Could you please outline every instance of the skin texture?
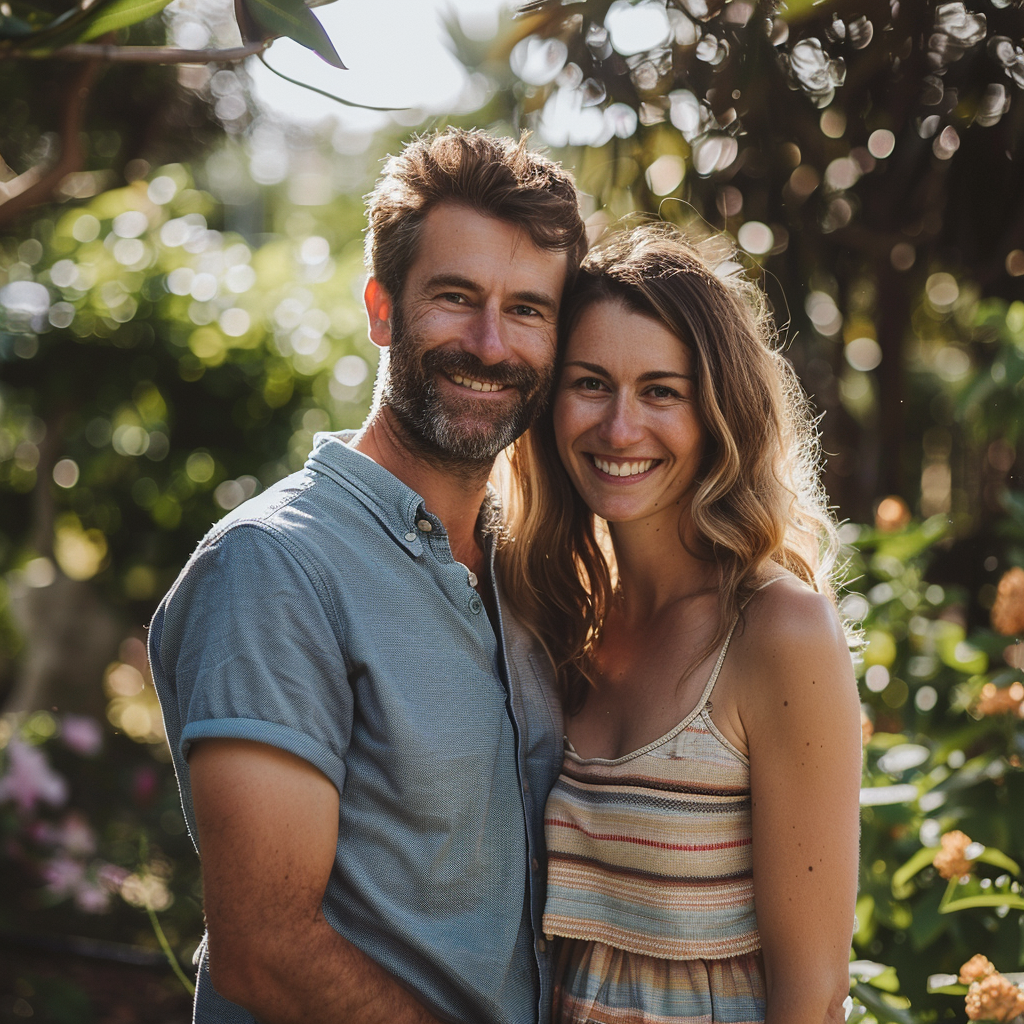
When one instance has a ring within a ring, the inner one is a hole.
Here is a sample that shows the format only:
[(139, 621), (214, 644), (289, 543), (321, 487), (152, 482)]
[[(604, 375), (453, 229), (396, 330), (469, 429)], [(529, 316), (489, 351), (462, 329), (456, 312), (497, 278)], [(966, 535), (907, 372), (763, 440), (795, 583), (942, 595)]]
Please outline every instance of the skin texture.
[[(717, 626), (716, 570), (712, 559), (702, 554), (688, 515), (705, 436), (694, 402), (690, 350), (660, 323), (612, 301), (587, 309), (570, 337), (555, 399), (554, 420), (558, 449), (571, 479), (596, 514), (609, 521), (621, 588), (610, 610), (597, 658), (599, 675), (581, 711), (566, 722), (567, 735), (581, 757), (619, 758), (665, 735), (694, 708), (711, 673), (718, 652), (686, 672)], [(773, 583), (750, 600), (714, 689), (712, 719), (727, 739), (750, 759), (755, 897), (767, 983), (767, 1024), (839, 1024), (849, 986), (847, 968), (857, 881), (861, 750), (858, 699), (847, 642), (831, 602), (776, 565), (768, 571)], [(596, 464), (643, 469), (635, 475), (614, 477)]]
[[(467, 458), (463, 441), (488, 432), (496, 436), (543, 387), (554, 361), (557, 309), (566, 273), (567, 256), (537, 248), (523, 231), (462, 206), (443, 203), (426, 215), (420, 245), (401, 295), (401, 330), (395, 331), (395, 302), (373, 278), (365, 292), (371, 339), (381, 347), (404, 345), (391, 389), (430, 387), (433, 405), (428, 418), (439, 420), (456, 451), (450, 453), (409, 427), (419, 396), (408, 396), (400, 417), (386, 404), (377, 410), (354, 445), (423, 496), (427, 507), (444, 522), (454, 557), (476, 572), (485, 602), (491, 603), (491, 590), (476, 522), (494, 455)], [(202, 859), (212, 981), (217, 990), (267, 1024), (314, 1021), (353, 1024), (427, 1024), (436, 1020), (408, 991), (330, 927), (320, 908), (336, 853), (339, 795), (331, 782), (308, 762), (268, 745), (238, 740), (208, 740), (195, 744), (188, 757)], [(471, 365), (478, 379), (506, 384), (500, 391), (477, 391), (451, 380), (451, 366), (468, 376)]]

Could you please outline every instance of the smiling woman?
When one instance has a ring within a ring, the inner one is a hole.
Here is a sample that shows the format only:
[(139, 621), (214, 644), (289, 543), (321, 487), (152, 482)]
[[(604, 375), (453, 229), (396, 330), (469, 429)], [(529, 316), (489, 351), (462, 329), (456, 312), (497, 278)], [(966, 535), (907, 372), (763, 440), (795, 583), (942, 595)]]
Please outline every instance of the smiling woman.
[[(817, 479), (816, 436), (801, 390), (773, 339), (759, 294), (735, 275), (716, 277), (714, 261), (669, 226), (646, 226), (616, 237), (588, 256), (565, 303), (553, 406), (519, 446), (513, 460), (519, 503), (501, 577), (518, 613), (545, 645), (558, 671), (566, 714), (565, 761), (544, 813), (549, 860), (544, 932), (555, 941), (554, 1020), (560, 1023), (658, 1021), (682, 1024), (832, 1024), (843, 1019), (857, 871), (860, 712), (847, 641), (832, 599), (835, 532)], [(594, 528), (604, 520), (613, 550), (606, 554)]]

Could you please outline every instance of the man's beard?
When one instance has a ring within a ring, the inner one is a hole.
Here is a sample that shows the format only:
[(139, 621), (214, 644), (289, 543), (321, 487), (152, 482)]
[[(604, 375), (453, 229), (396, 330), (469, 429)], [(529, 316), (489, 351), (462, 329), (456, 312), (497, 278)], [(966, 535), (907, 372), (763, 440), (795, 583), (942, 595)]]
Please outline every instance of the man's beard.
[[(553, 366), (540, 371), (521, 364), (502, 363), (489, 366), (470, 353), (459, 350), (434, 349), (424, 352), (420, 337), (407, 329), (397, 303), (392, 315), (388, 373), (381, 400), (394, 414), (412, 447), (422, 456), (441, 463), (488, 464), (528, 428), (548, 396), (553, 378)], [(454, 374), (515, 389), (516, 403), (479, 399), (467, 388), (465, 400), (437, 386), (437, 377), (442, 374), (450, 378)]]

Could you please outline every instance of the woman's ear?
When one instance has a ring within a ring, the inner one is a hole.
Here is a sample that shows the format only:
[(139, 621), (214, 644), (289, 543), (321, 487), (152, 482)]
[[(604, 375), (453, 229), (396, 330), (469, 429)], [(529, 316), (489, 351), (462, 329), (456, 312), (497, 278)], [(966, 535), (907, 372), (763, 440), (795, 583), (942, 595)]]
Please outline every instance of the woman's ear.
[(391, 343), (391, 299), (383, 285), (376, 278), (370, 277), (367, 281), (364, 291), (364, 301), (368, 318), (370, 339), (381, 348), (388, 348)]

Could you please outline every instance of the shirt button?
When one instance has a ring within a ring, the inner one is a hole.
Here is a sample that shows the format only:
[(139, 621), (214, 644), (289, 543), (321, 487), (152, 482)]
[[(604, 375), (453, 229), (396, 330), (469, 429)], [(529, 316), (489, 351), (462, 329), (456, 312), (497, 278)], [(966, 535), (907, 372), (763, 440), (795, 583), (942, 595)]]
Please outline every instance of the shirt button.
[(476, 574), (470, 570), (468, 572), (468, 585), (473, 588), (477, 587), (478, 582), (478, 578)]
[(483, 609), (483, 605), (479, 596), (474, 593), (470, 598), (468, 604), (469, 610), (475, 615), (480, 613)]
[(546, 952), (547, 944), (544, 938), (537, 939), (537, 947), (538, 951), (542, 954)]
[(409, 542), (416, 541), (417, 537), (416, 533), (411, 531), (405, 534), (405, 540)]
[(417, 520), (416, 527), (422, 532), (431, 532), (433, 528), (431, 522), (425, 519)]

